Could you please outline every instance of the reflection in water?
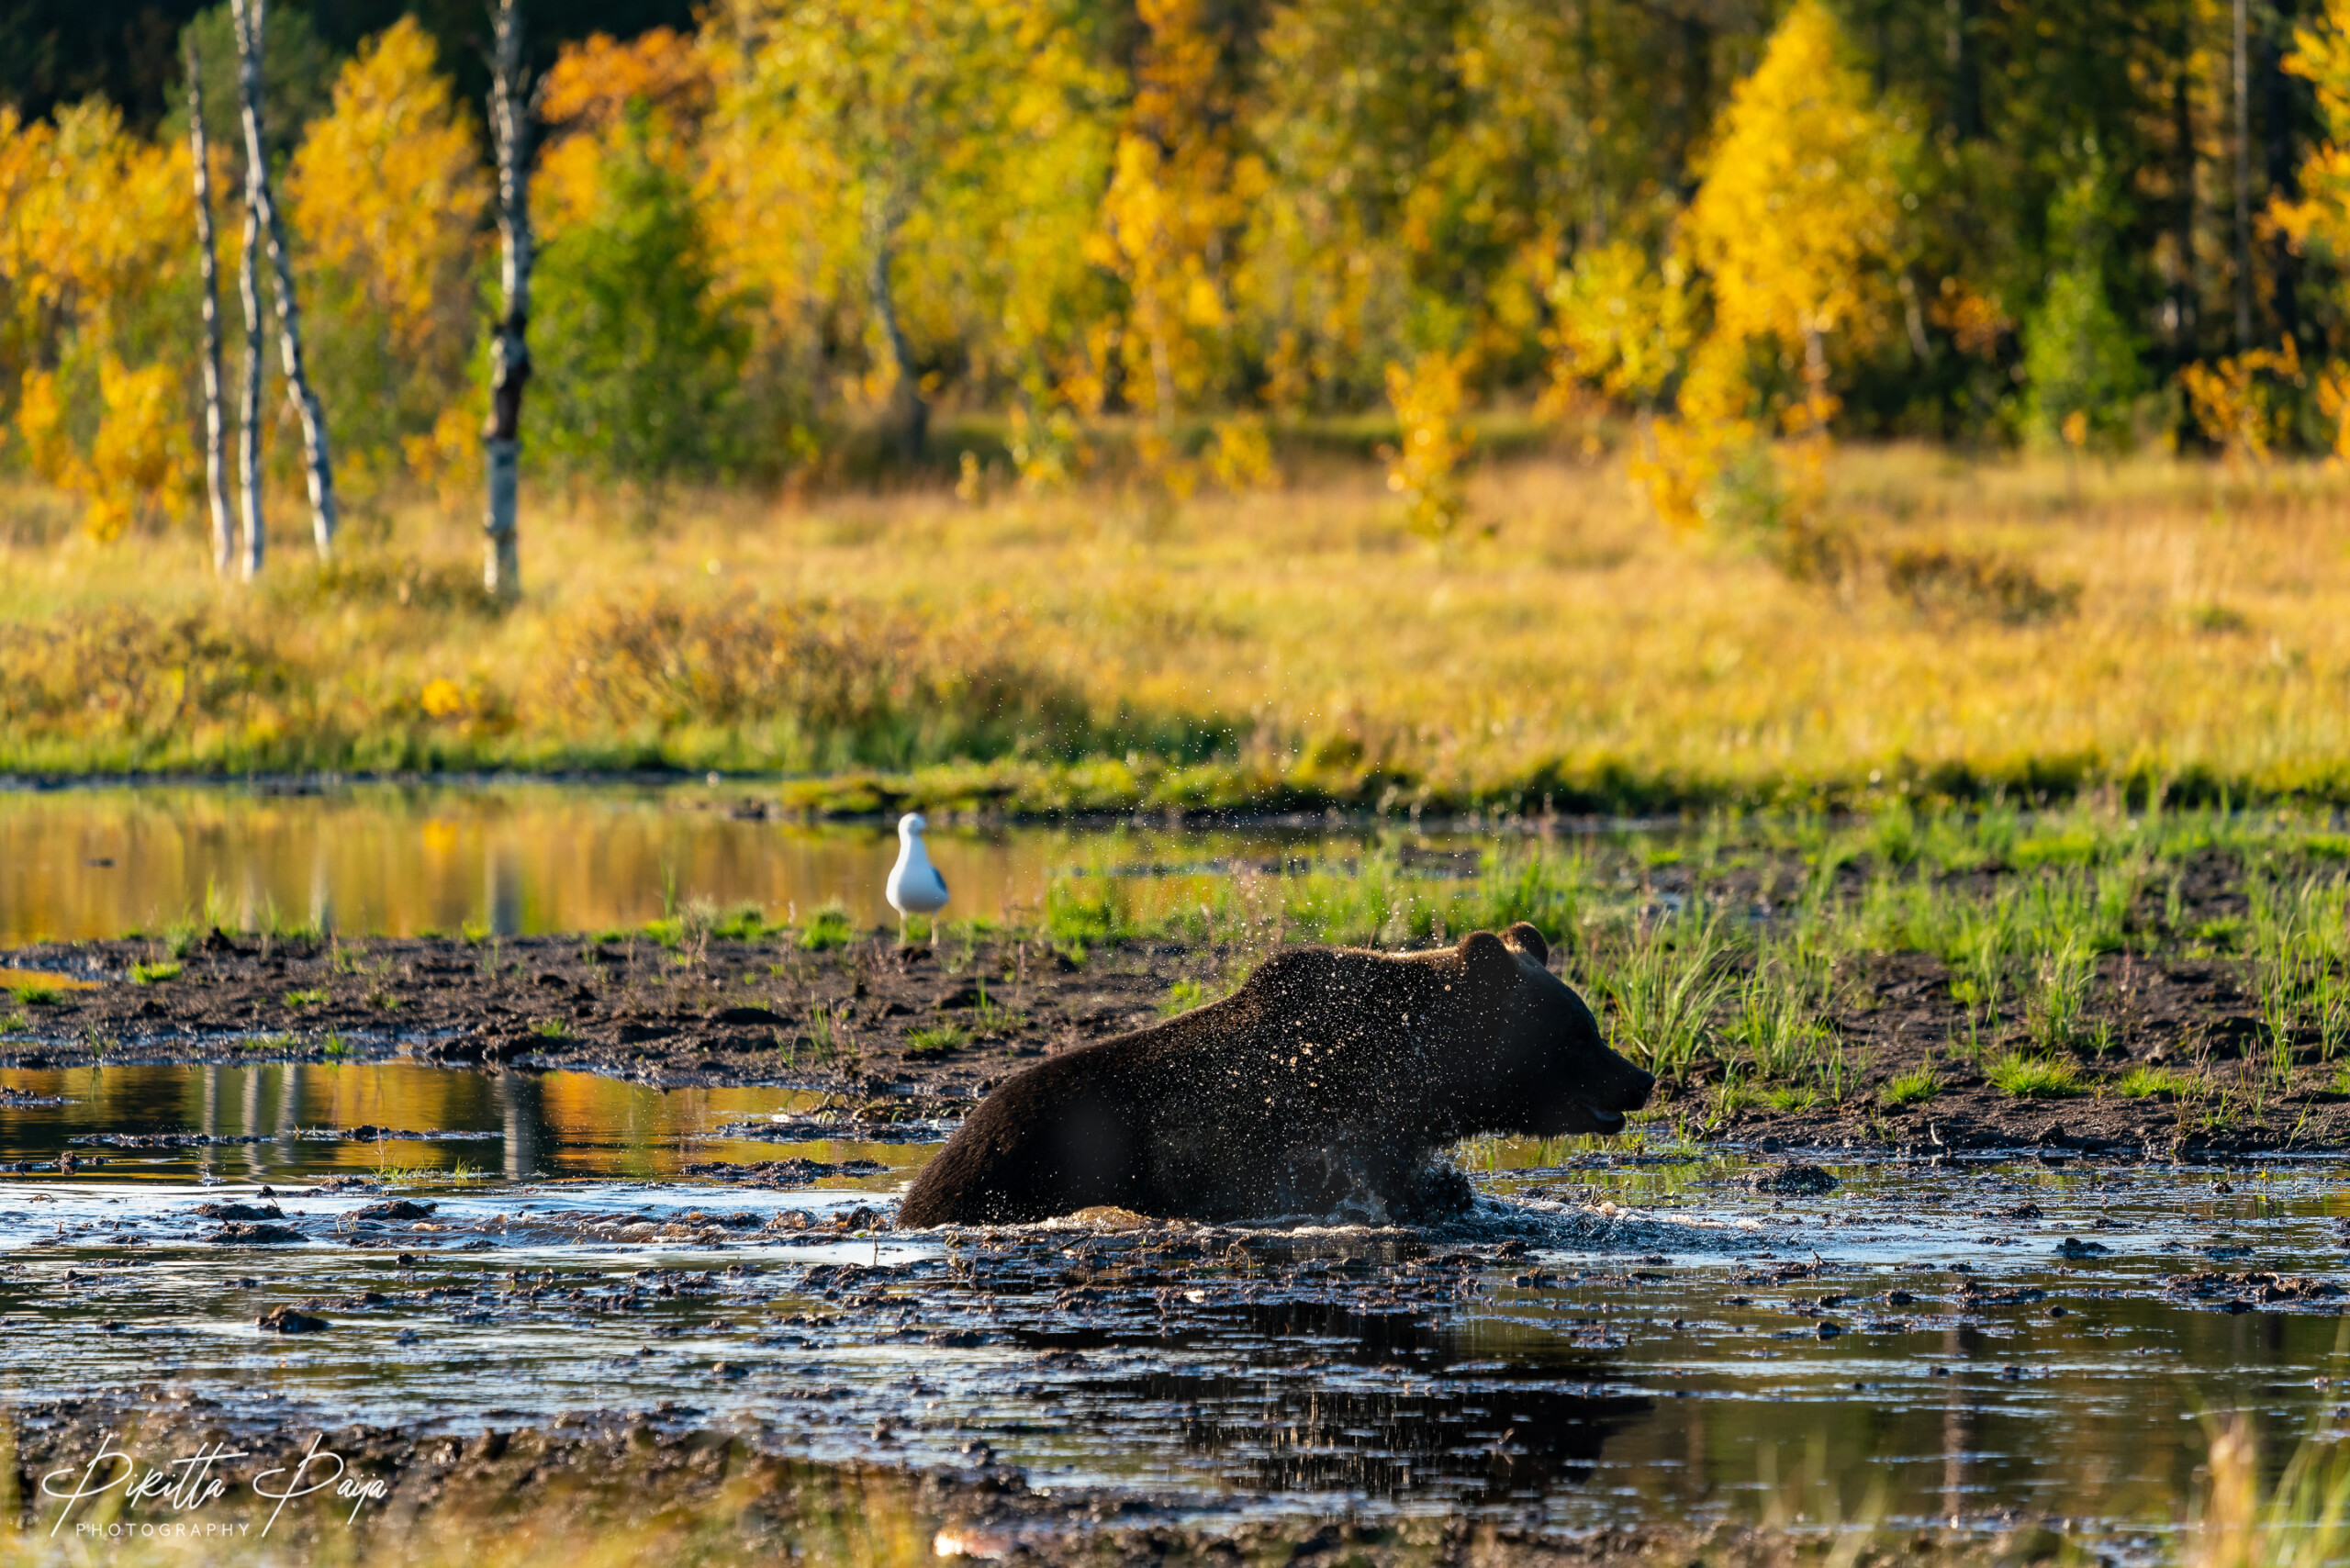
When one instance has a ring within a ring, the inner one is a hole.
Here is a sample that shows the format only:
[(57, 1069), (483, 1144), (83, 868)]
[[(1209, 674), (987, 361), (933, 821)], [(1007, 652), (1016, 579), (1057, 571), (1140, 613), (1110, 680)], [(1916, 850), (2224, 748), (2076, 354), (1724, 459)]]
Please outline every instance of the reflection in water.
[(1383, 1501), (1450, 1499), (1471, 1507), (1538, 1500), (1589, 1481), (1607, 1439), (1634, 1418), (1652, 1412), (1653, 1401), (1640, 1394), (1594, 1392), (1624, 1374), (1606, 1360), (1527, 1337), (1512, 1358), (1482, 1360), (1480, 1372), (1457, 1366), (1468, 1357), (1460, 1322), (1329, 1302), (1288, 1302), (1215, 1309), (1171, 1341), (1192, 1352), (1260, 1345), (1250, 1367), (1158, 1367), (1134, 1377), (1090, 1380), (1080, 1384), (1084, 1396), (1170, 1409), (1184, 1453), (1210, 1461), (1227, 1484), (1259, 1493), (1350, 1495)]
[[(249, 1067), (135, 1065), (55, 1070), (0, 1070), (0, 1089), (45, 1102), (0, 1107), (0, 1163), (52, 1160), (68, 1148), (103, 1158), (107, 1179), (174, 1180), (207, 1177), (279, 1182), (336, 1175), (464, 1170), (519, 1182), (554, 1176), (666, 1177), (695, 1162), (751, 1162), (801, 1157), (834, 1164), (869, 1159), (892, 1171), (861, 1182), (888, 1188), (927, 1156), (923, 1146), (834, 1143), (794, 1145), (711, 1138), (716, 1126), (805, 1105), (814, 1095), (774, 1088), (662, 1090), (587, 1074), (476, 1073), (401, 1063), (265, 1063)], [(221, 1141), (87, 1146), (68, 1141), (90, 1135), (195, 1135)], [(367, 1126), (424, 1137), (348, 1139), (320, 1135)]]
[[(691, 1405), (693, 1420), (755, 1419), (811, 1457), (958, 1465), (983, 1440), (1043, 1484), (1113, 1484), (1324, 1508), (1484, 1513), (1574, 1529), (1636, 1518), (1781, 1516), (2003, 1529), (2020, 1514), (2086, 1518), (2117, 1533), (2171, 1521), (2203, 1458), (2199, 1412), (2244, 1409), (2279, 1441), (2340, 1438), (2350, 1340), (2331, 1300), (2295, 1306), (2180, 1294), (2172, 1278), (2201, 1268), (2337, 1271), (2350, 1196), (2338, 1164), (2277, 1160), (2267, 1169), (1842, 1166), (1834, 1193), (1766, 1209), (1736, 1159), (1506, 1171), (1487, 1185), (1610, 1200), (1683, 1237), (1736, 1230), (1724, 1252), (1691, 1240), (1641, 1260), (1542, 1246), (1509, 1260), (1416, 1236), (1008, 1232), (976, 1239), (785, 1232), (757, 1211), (858, 1200), (894, 1186), (931, 1151), (920, 1146), (756, 1146), (708, 1139), (713, 1126), (804, 1102), (784, 1090), (657, 1090), (578, 1074), (467, 1073), (396, 1063), (0, 1070), (0, 1161), (46, 1158), (70, 1146), (106, 1161), (84, 1173), (0, 1179), (0, 1306), (28, 1398), (174, 1377), (229, 1406), (259, 1396), (319, 1419), (512, 1425), (568, 1411)], [(273, 1182), (307, 1243), (281, 1248), (212, 1245), (194, 1214), (203, 1175)], [(687, 1165), (793, 1155), (887, 1167), (823, 1195), (664, 1182)], [(340, 1220), (375, 1193), (300, 1192), (303, 1177), (399, 1174), (405, 1167), (439, 1179), (384, 1184), (441, 1204), (413, 1234)], [(294, 1346), (252, 1330), (268, 1304), (320, 1299), (335, 1330)], [(69, 1145), (82, 1134), (204, 1134), (235, 1142), (178, 1147)], [(2096, 1228), (2110, 1253), (2063, 1258), (2055, 1241)], [(434, 1135), (420, 1140), (315, 1137), (367, 1125)], [(2044, 1219), (1993, 1226), (1984, 1217), (2029, 1199)]]
[[(225, 924), (311, 922), (351, 934), (409, 935), (479, 923), (503, 935), (633, 925), (663, 913), (666, 899), (756, 903), (776, 919), (841, 899), (862, 924), (894, 924), (881, 890), (896, 846), (889, 827), (786, 823), (740, 812), (763, 807), (773, 792), (757, 785), (711, 789), (519, 782), (470, 786), (355, 786), (288, 796), (228, 786), (0, 791), (0, 945), (112, 936), (213, 912)], [(1082, 833), (1037, 827), (975, 832), (938, 827), (931, 845), (956, 893), (952, 916), (1001, 915), (1041, 904), (1048, 873), (1099, 862), (1190, 866), (1279, 857), (1303, 844), (1347, 853), (1353, 839), (1297, 834), (1195, 832)], [(1200, 897), (1203, 875), (1155, 876), (1136, 890), (1138, 909)]]

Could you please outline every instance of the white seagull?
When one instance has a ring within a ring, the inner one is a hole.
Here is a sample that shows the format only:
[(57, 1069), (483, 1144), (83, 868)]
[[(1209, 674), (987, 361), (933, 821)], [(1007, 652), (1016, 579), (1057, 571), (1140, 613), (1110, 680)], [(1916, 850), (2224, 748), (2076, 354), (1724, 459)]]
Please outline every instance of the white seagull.
[(898, 858), (888, 877), (885, 888), (886, 902), (900, 914), (901, 944), (905, 939), (905, 922), (908, 914), (934, 915), (946, 905), (950, 895), (945, 880), (929, 859), (923, 836), (927, 823), (918, 812), (903, 814), (897, 826), (901, 845)]

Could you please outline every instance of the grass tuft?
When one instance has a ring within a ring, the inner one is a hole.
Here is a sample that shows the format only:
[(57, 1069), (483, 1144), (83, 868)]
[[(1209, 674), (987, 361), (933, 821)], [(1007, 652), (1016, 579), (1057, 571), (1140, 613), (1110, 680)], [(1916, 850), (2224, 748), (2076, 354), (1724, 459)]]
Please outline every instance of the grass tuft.
[(968, 1042), (967, 1033), (959, 1025), (943, 1024), (914, 1029), (908, 1034), (904, 1055), (909, 1059), (936, 1059), (951, 1055)]
[(2185, 1075), (2171, 1069), (2141, 1065), (2132, 1068), (2123, 1074), (2114, 1085), (2117, 1093), (2127, 1099), (2169, 1101), (2187, 1097), (2194, 1092), (2194, 1082)]
[(1883, 1087), (1882, 1097), (1886, 1105), (1908, 1105), (1929, 1102), (1939, 1092), (1940, 1082), (1930, 1069), (1922, 1067), (1890, 1079)]
[(1986, 1069), (1986, 1076), (1993, 1085), (2012, 1097), (2032, 1099), (2072, 1097), (2083, 1092), (2078, 1067), (2066, 1060), (2010, 1051)]
[(855, 941), (856, 934), (849, 910), (844, 902), (834, 899), (825, 903), (811, 916), (800, 937), (800, 945), (807, 950), (822, 951), (847, 946)]

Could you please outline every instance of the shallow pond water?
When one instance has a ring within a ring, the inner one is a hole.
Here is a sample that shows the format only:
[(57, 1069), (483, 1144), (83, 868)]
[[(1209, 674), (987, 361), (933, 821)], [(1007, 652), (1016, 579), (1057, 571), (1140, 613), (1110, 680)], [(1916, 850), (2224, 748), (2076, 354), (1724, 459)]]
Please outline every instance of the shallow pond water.
[[(831, 825), (765, 820), (773, 791), (756, 785), (665, 787), (520, 781), (435, 786), (358, 785), (314, 789), (173, 786), (0, 790), (0, 945), (106, 937), (207, 913), (234, 925), (315, 924), (343, 932), (404, 935), (476, 924), (502, 935), (592, 930), (640, 923), (663, 913), (666, 900), (757, 904), (778, 918), (838, 899), (867, 926), (893, 922), (880, 890), (895, 852), (894, 829), (879, 824)], [(1347, 854), (1360, 836), (1294, 830), (1088, 831), (1036, 827), (964, 829), (942, 824), (931, 833), (933, 853), (954, 890), (953, 918), (1037, 909), (1050, 873), (1078, 868), (1125, 872), (1138, 882), (1137, 908), (1197, 896), (1202, 880), (1304, 853)]]
[[(786, 1091), (659, 1091), (601, 1080), (317, 1065), (0, 1072), (0, 1159), (100, 1159), (96, 1168), (0, 1176), (0, 1308), (16, 1398), (145, 1386), (218, 1399), (228, 1413), (500, 1429), (619, 1406), (665, 1423), (740, 1425), (791, 1453), (1022, 1468), (1033, 1486), (1110, 1486), (1204, 1511), (1469, 1512), (1559, 1530), (1663, 1517), (1885, 1520), (1998, 1530), (2023, 1515), (2060, 1518), (2124, 1558), (2148, 1555), (2184, 1506), (2210, 1411), (2257, 1412), (2277, 1458), (2305, 1434), (2341, 1432), (2350, 1350), (2340, 1312), (2350, 1204), (2340, 1163), (2127, 1168), (2031, 1158), (1837, 1165), (1829, 1193), (1757, 1193), (1746, 1156), (1612, 1158), (1540, 1168), (1537, 1148), (1503, 1146), (1472, 1219), (1449, 1231), (1023, 1227), (962, 1238), (872, 1231), (876, 1208), (931, 1145), (744, 1142), (710, 1136), (726, 1123), (808, 1109)], [(784, 1191), (673, 1172), (798, 1156), (836, 1172)], [(243, 1242), (205, 1204), (274, 1205), (290, 1240)], [(304, 1302), (332, 1326), (311, 1336), (262, 1333), (258, 1315)], [(397, 1197), (436, 1205), (428, 1215), (358, 1212)], [(260, 1142), (141, 1145), (172, 1132)], [(303, 1137), (367, 1126), (381, 1138)]]

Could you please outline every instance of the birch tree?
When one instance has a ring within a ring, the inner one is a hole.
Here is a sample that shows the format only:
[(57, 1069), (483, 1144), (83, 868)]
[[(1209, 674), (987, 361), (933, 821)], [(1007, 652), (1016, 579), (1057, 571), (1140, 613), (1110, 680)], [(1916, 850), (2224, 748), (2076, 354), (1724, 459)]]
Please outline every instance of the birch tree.
[(225, 431), (222, 402), (221, 344), (207, 137), (203, 106), (200, 62), (192, 35), (185, 51), (203, 336), (201, 378), (204, 403), (207, 492), (216, 574), (226, 577), (230, 569), (233, 550), (232, 525), (225, 482)]
[[(265, 557), (265, 525), (262, 491), (260, 417), (266, 367), (263, 356), (263, 335), (259, 270), (261, 212), (250, 196), (257, 179), (254, 165), (262, 162), (257, 109), (245, 109), (248, 150), (247, 193), (240, 256), (240, 292), (245, 331), (239, 411), (239, 469), (241, 577), (249, 582), (258, 576)], [(260, 95), (258, 39), (248, 45), (245, 10), (240, 3), (232, 13), (237, 58), (238, 94), (241, 106), (256, 104)]]
[(522, 23), (520, 0), (499, 0), (496, 22), (490, 124), (498, 172), (498, 223), (501, 244), (502, 311), (493, 329), (491, 345), (491, 409), (485, 432), (487, 487), (484, 586), (494, 596), (509, 599), (520, 595), (517, 527), (520, 411), (524, 389), (532, 371), (527, 340), (533, 241), (528, 204), (529, 105), (522, 57)]
[(248, 163), (249, 236), (256, 226), (267, 240), (287, 392), (302, 424), (306, 474), (312, 510), (315, 545), (322, 558), (330, 554), (337, 524), (337, 510), (327, 431), (319, 402), (305, 371), (299, 312), (284, 226), (274, 206), (262, 126), (262, 48), (266, 0), (231, 0), (241, 50), (239, 79)]

